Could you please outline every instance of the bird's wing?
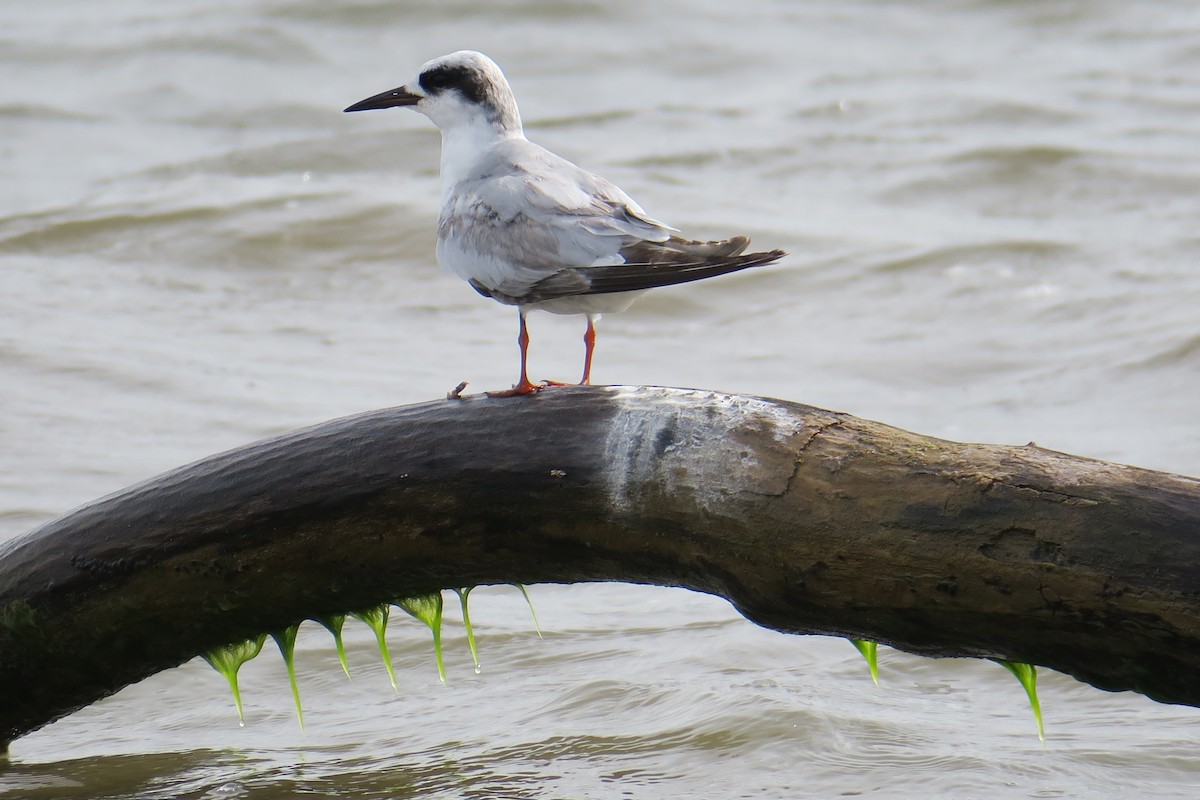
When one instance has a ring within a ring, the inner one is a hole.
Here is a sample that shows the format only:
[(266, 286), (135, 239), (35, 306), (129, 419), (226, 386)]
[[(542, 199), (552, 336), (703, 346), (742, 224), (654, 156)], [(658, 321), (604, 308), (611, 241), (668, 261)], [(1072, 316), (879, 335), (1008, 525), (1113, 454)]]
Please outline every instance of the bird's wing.
[(489, 154), (467, 178), (448, 192), (439, 223), (438, 260), (462, 277), (505, 296), (519, 296), (541, 281), (569, 268), (622, 264), (627, 258), (623, 251), (643, 243), (665, 242), (671, 238), (673, 229), (649, 217), (636, 202), (616, 186), (524, 140), (514, 140)]
[[(714, 242), (693, 242), (674, 238), (669, 243), (677, 246), (653, 245), (655, 249), (668, 250), (670, 255), (662, 258), (657, 254), (649, 261), (631, 261), (619, 264), (564, 269), (542, 279), (518, 296), (512, 297), (494, 293), (489, 294), (504, 303), (527, 305), (570, 296), (591, 295), (636, 291), (690, 282), (775, 262), (787, 254), (781, 250), (742, 254), (749, 240), (740, 236), (729, 240)], [(688, 256), (688, 245), (695, 246), (695, 250)]]
[(691, 241), (673, 235), (673, 229), (647, 216), (640, 206), (618, 187), (525, 140), (511, 140), (494, 149), (447, 197), (439, 225), (438, 259), (469, 282), (479, 292), (508, 304), (525, 305), (570, 296), (626, 292), (688, 282), (777, 261), (784, 253), (778, 250), (743, 255), (750, 239), (743, 236), (712, 242)]

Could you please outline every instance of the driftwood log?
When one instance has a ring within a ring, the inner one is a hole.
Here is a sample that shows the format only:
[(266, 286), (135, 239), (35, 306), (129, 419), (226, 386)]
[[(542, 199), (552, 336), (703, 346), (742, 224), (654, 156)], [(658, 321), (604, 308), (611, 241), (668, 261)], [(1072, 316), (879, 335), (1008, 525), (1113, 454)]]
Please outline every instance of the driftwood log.
[(319, 425), (208, 458), (86, 505), (0, 548), (0, 744), (211, 648), (314, 617), (446, 588), (495, 583), (621, 581), (682, 587), (726, 597), (747, 619), (782, 632), (837, 634), (879, 641), (920, 655), (996, 657), (1045, 665), (1107, 690), (1135, 690), (1163, 702), (1200, 705), (1200, 481), (1040, 449), (954, 443), (803, 405), (767, 399), (661, 388), (579, 387), (502, 400), (477, 396), (372, 412)]

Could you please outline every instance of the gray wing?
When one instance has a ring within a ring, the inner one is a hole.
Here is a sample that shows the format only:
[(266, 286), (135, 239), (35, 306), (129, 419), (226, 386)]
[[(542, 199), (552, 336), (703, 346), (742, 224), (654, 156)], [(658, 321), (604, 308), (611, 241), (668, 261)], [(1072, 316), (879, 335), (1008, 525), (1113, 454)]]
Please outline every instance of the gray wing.
[(571, 296), (615, 293), (641, 290), (690, 282), (775, 262), (787, 254), (781, 249), (746, 254), (742, 254), (749, 242), (748, 238), (739, 235), (728, 240), (704, 242), (685, 240), (674, 237), (665, 243), (644, 243), (628, 249), (630, 257), (643, 256), (644, 261), (631, 260), (621, 264), (571, 268), (560, 270), (542, 279), (517, 295), (510, 295), (497, 290), (490, 290), (474, 280), (470, 283), (481, 294), (511, 305), (526, 305)]
[(634, 200), (613, 184), (523, 140), (513, 140), (494, 148), (472, 173), (448, 194), (439, 221), (438, 260), (463, 278), (508, 295), (518, 295), (563, 269), (621, 264), (627, 259), (623, 251), (640, 243), (669, 241), (674, 229), (648, 216)]
[(616, 186), (527, 141), (513, 139), (494, 149), (470, 177), (456, 186), (447, 199), (439, 225), (438, 260), (467, 280), (482, 294), (510, 304), (522, 305), (569, 296), (626, 292), (693, 281), (776, 261), (785, 254), (778, 250), (742, 255), (750, 240), (742, 236), (720, 241), (700, 242), (673, 236), (673, 229), (647, 216), (640, 206)]

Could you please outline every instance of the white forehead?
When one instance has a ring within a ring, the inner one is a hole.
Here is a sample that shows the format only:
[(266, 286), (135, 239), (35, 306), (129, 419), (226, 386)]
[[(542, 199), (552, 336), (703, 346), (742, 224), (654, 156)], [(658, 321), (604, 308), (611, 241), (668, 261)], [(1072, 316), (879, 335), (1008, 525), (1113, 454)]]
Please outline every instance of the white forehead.
[(469, 50), (462, 50), (430, 60), (421, 66), (420, 72), (424, 73), (428, 70), (440, 67), (466, 67), (476, 69), (486, 74), (503, 74), (498, 65), (486, 55), (477, 51)]

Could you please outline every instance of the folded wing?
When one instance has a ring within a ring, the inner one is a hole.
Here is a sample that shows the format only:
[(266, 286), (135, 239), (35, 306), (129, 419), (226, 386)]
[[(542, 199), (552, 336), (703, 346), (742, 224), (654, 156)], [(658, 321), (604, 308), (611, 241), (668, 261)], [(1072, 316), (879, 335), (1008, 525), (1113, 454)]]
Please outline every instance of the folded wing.
[(693, 241), (674, 235), (676, 230), (648, 216), (632, 198), (613, 184), (525, 140), (513, 140), (498, 147), (448, 195), (439, 222), (438, 261), (471, 283), (480, 293), (508, 304), (524, 305), (571, 296), (625, 292), (683, 283), (771, 263), (784, 255), (781, 250), (744, 254), (750, 240), (743, 235), (720, 241)]
[(780, 249), (747, 254), (742, 254), (749, 243), (748, 237), (740, 236), (726, 240), (702, 242), (673, 237), (664, 243), (639, 242), (621, 251), (636, 259), (624, 263), (562, 269), (538, 281), (519, 294), (512, 294), (489, 288), (472, 280), (472, 286), (482, 294), (511, 305), (526, 305), (571, 296), (636, 291), (690, 282), (775, 262), (786, 254)]

